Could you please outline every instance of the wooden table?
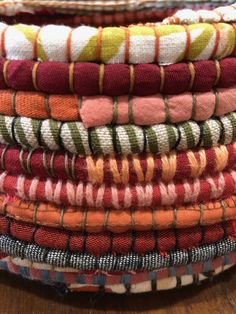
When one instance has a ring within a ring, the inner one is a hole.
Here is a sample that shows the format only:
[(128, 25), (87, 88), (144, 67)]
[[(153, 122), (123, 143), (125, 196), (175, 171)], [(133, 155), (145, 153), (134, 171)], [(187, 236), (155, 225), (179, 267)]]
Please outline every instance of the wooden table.
[(159, 293), (124, 296), (118, 295), (94, 296), (90, 294), (71, 294), (64, 297), (58, 295), (54, 288), (37, 283), (22, 279), (13, 275), (1, 272), (0, 275), (0, 314), (24, 314), (31, 313), (35, 314), (39, 313), (62, 314), (109, 313), (123, 313), (127, 314), (138, 313), (149, 313), (192, 314), (196, 313), (203, 314), (213, 314), (217, 313), (222, 314), (228, 314), (236, 313), (236, 267), (215, 278), (213, 282), (207, 282), (203, 283), (199, 286), (191, 286), (176, 290), (172, 290)]

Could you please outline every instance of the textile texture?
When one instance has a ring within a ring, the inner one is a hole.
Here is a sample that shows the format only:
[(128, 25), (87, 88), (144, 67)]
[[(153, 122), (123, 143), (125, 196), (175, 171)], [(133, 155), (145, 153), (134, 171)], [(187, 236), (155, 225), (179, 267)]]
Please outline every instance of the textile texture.
[(162, 155), (151, 154), (129, 155), (130, 156), (118, 155), (100, 156), (96, 157), (92, 156), (82, 157), (78, 155), (74, 155), (60, 151), (54, 152), (41, 149), (33, 150), (25, 150), (16, 146), (10, 146), (0, 145), (0, 170), (4, 170), (11, 175), (19, 175), (24, 174), (45, 179), (50, 178), (86, 183), (99, 184), (103, 183), (107, 185), (114, 184), (134, 185), (140, 183), (155, 183), (161, 180), (166, 183), (174, 179), (177, 180), (196, 178), (202, 175), (213, 175), (225, 170), (234, 169), (236, 164), (236, 143), (217, 146), (209, 149), (189, 150), (186, 152), (179, 152), (173, 151), (169, 154), (160, 154)]
[(232, 196), (226, 199), (220, 201), (210, 202), (203, 204), (192, 204), (176, 207), (163, 207), (133, 208), (117, 210), (112, 210), (101, 208), (97, 209), (91, 208), (67, 207), (56, 206), (51, 203), (46, 203), (30, 202), (2, 195), (0, 199), (0, 213), (11, 217), (15, 219), (32, 223), (56, 228), (58, 227), (70, 230), (84, 231), (96, 233), (108, 230), (115, 233), (125, 232), (131, 230), (143, 231), (152, 230), (161, 230), (173, 228), (180, 228), (191, 227), (199, 225), (209, 225), (236, 218), (236, 197)]
[(65, 94), (74, 93), (84, 96), (95, 96), (101, 94), (112, 96), (120, 96), (130, 94), (141, 96), (151, 95), (163, 92), (165, 94), (178, 94), (186, 91), (199, 92), (207, 92), (216, 87), (223, 88), (227, 88), (236, 85), (236, 79), (234, 74), (236, 70), (236, 59), (231, 57), (218, 60), (198, 61), (191, 63), (180, 63), (163, 67), (153, 64), (139, 64), (135, 65), (119, 64), (108, 65), (85, 62), (77, 63), (47, 62), (48, 61), (38, 63), (33, 61), (25, 60), (7, 60), (0, 57), (0, 89), (6, 89), (10, 88), (20, 91), (32, 91), (36, 90), (50, 94)]
[(0, 6), (2, 13), (9, 15), (13, 15), (17, 12), (25, 11), (26, 12), (33, 9), (44, 9), (49, 8), (60, 12), (74, 12), (81, 13), (108, 12), (133, 11), (138, 11), (144, 8), (151, 8), (161, 10), (167, 8), (179, 8), (186, 6), (190, 8), (200, 8), (205, 6), (208, 7), (214, 7), (215, 5), (219, 5), (223, 3), (230, 3), (234, 2), (231, 0), (214, 0), (213, 2), (209, 2), (209, 0), (199, 0), (189, 1), (191, 0), (179, 1), (180, 0), (170, 2), (166, 0), (143, 0), (139, 1), (135, 0), (118, 0), (108, 1), (104, 0), (100, 1), (94, 0), (66, 1), (58, 0), (53, 2), (42, 0), (33, 0), (29, 1), (25, 0), (16, 0), (12, 2), (5, 0), (1, 2), (1, 6)]
[(197, 60), (220, 59), (228, 56), (235, 55), (236, 37), (236, 30), (232, 24), (222, 23), (217, 23), (213, 25), (205, 23), (188, 25), (189, 26), (175, 25), (141, 26), (96, 28), (87, 26), (80, 26), (73, 29), (66, 26), (47, 25), (42, 27), (19, 24), (11, 26), (4, 23), (0, 23), (0, 28), (1, 56), (8, 59), (25, 60), (52, 61), (99, 61), (107, 64), (120, 63), (158, 63), (164, 65), (172, 64), (185, 60), (193, 61)]
[[(207, 262), (199, 263), (194, 263), (187, 265), (173, 266), (169, 268), (159, 269), (152, 271), (113, 272), (91, 271), (90, 272), (77, 270), (70, 268), (61, 268), (47, 264), (37, 263), (28, 260), (10, 256), (2, 256), (0, 263), (0, 268), (14, 273), (19, 272), (23, 277), (25, 273), (22, 268), (26, 267), (33, 277), (32, 279), (36, 279), (38, 275), (45, 276), (37, 279), (51, 281), (56, 280), (59, 282), (69, 284), (75, 283), (84, 284), (98, 284), (96, 285), (113, 284), (111, 285), (122, 283), (127, 285), (127, 289), (129, 284), (137, 284), (147, 280), (160, 280), (165, 278), (169, 278), (173, 276), (193, 275), (199, 272), (207, 273), (210, 278), (210, 272), (219, 267), (231, 265), (235, 263), (236, 256), (236, 252), (232, 252), (227, 255), (215, 258)], [(40, 270), (46, 273), (44, 275), (39, 272)], [(24, 273), (20, 273), (21, 269)]]
[(161, 230), (157, 232), (153, 230), (147, 231), (128, 232), (119, 234), (113, 234), (110, 232), (103, 232), (94, 234), (85, 232), (73, 232), (65, 230), (35, 225), (30, 223), (21, 222), (4, 216), (0, 216), (0, 233), (3, 235), (8, 235), (16, 239), (43, 247), (55, 249), (65, 250), (73, 252), (86, 253), (98, 256), (106, 254), (126, 254), (133, 252), (141, 255), (151, 251), (164, 252), (179, 249), (187, 249), (201, 245), (217, 242), (226, 236), (231, 236), (235, 235), (236, 228), (236, 224), (234, 220), (208, 226), (198, 226), (190, 228)]
[(131, 123), (137, 125), (153, 125), (166, 122), (173, 123), (177, 123), (190, 120), (199, 121), (203, 121), (215, 116), (220, 116), (236, 110), (236, 86), (229, 88), (220, 89), (204, 93), (183, 93), (179, 95), (170, 96), (162, 94), (158, 94), (144, 97), (130, 96), (111, 97), (103, 96), (78, 97), (75, 95), (48, 95), (36, 92), (16, 92), (13, 90), (0, 90), (0, 104), (1, 102), (0, 114), (12, 116), (20, 116), (39, 119), (45, 119), (50, 118), (61, 121), (82, 121), (86, 128), (111, 124), (118, 124), (118, 125)]
[(107, 254), (101, 256), (97, 256), (86, 253), (85, 254), (75, 253), (67, 251), (52, 249), (47, 249), (34, 244), (29, 243), (18, 240), (5, 235), (0, 235), (0, 249), (6, 254), (17, 257), (25, 258), (38, 263), (44, 263), (59, 267), (68, 267), (78, 269), (82, 271), (93, 271), (97, 270), (106, 271), (150, 271), (163, 268), (194, 263), (205, 262), (221, 256), (226, 255), (236, 250), (236, 240), (232, 237), (228, 237), (214, 243), (200, 246), (186, 250), (174, 250), (163, 254), (155, 252), (151, 252), (141, 255), (134, 253), (123, 254), (119, 255)]
[(18, 176), (10, 175), (6, 172), (0, 172), (0, 192), (8, 194), (12, 197), (16, 196), (26, 200), (51, 202), (58, 205), (67, 206), (71, 205), (74, 206), (100, 208), (108, 208), (120, 210), (134, 207), (143, 208), (149, 207), (178, 205), (193, 203), (200, 203), (218, 199), (227, 198), (236, 192), (236, 170), (230, 170), (211, 176), (200, 177), (193, 180), (173, 181), (166, 183), (159, 181), (156, 183), (128, 185), (107, 185), (103, 184), (94, 186), (90, 183), (84, 184), (81, 182), (75, 182), (50, 179), (43, 180), (36, 177), (25, 176), (23, 175)]
[(163, 24), (184, 24), (203, 23), (207, 22), (208, 23), (215, 23), (224, 21), (225, 22), (235, 21), (236, 16), (235, 7), (236, 9), (236, 4), (235, 4), (231, 6), (225, 6), (219, 7), (211, 11), (203, 10), (196, 11), (189, 9), (184, 9), (176, 12), (173, 16), (169, 17), (166, 18), (163, 22)]
[(36, 148), (43, 147), (50, 150), (57, 150), (64, 149), (72, 153), (76, 153), (84, 156), (93, 154), (98, 155), (117, 154), (121, 153), (125, 155), (145, 152), (158, 153), (167, 153), (174, 149), (181, 151), (198, 147), (210, 148), (222, 144), (229, 144), (236, 140), (236, 113), (234, 112), (218, 118), (209, 119), (203, 122), (190, 121), (177, 124), (158, 124), (151, 126), (136, 126), (132, 124), (118, 126), (110, 125), (86, 129), (82, 122), (62, 122), (51, 119), (39, 120), (23, 117), (13, 117), (0, 115), (0, 144), (18, 144), (25, 148)]
[(13, 258), (9, 256), (0, 259), (0, 269), (6, 271), (22, 276), (27, 279), (36, 280), (52, 285), (62, 293), (68, 293), (68, 289), (74, 291), (84, 291), (105, 293), (139, 293), (144, 292), (164, 290), (181, 287), (190, 284), (199, 284), (202, 280), (209, 279), (227, 269), (231, 268), (235, 263), (235, 251), (225, 256), (219, 257), (207, 262), (180, 266), (157, 270), (150, 272), (133, 272), (118, 274), (110, 273), (107, 275), (103, 272), (90, 273), (71, 271), (67, 273), (67, 269), (63, 269), (51, 266), (47, 264), (33, 263), (25, 259)]

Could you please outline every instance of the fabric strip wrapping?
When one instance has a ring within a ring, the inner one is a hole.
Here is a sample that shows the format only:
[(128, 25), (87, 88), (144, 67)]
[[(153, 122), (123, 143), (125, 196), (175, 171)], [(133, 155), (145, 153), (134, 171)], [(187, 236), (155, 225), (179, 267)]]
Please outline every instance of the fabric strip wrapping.
[(173, 229), (161, 230), (157, 232), (151, 231), (128, 232), (120, 234), (113, 234), (109, 232), (105, 232), (93, 234), (83, 232), (75, 232), (42, 226), (38, 226), (33, 224), (17, 221), (8, 217), (0, 216), (0, 233), (4, 235), (8, 235), (16, 239), (48, 248), (67, 250), (74, 252), (87, 253), (98, 256), (108, 253), (117, 254), (122, 254), (132, 252), (136, 253), (140, 255), (152, 251), (164, 252), (176, 249), (186, 249), (216, 242), (227, 236), (234, 236), (236, 229), (235, 221), (227, 221), (223, 223), (206, 226), (199, 226), (175, 230)]
[(166, 18), (163, 22), (163, 24), (190, 24), (202, 22), (212, 23), (223, 22), (221, 21), (228, 22), (234, 22), (236, 19), (236, 6), (235, 4), (231, 6), (223, 6), (210, 11), (204, 10), (195, 11), (191, 9), (184, 9), (176, 12), (173, 16), (169, 17)]
[[(127, 25), (139, 23), (151, 22), (156, 22), (161, 21), (167, 16), (171, 16), (176, 12), (176, 8), (170, 8), (157, 10), (153, 10), (153, 8), (145, 8), (138, 11), (106, 12), (93, 12), (92, 15), (87, 12), (80, 11), (80, 12), (72, 10), (61, 12), (64, 10), (48, 8), (47, 12), (37, 9), (37, 14), (27, 14), (22, 11), (22, 7), (17, 7), (17, 15), (9, 2), (8, 7), (0, 7), (0, 13), (9, 15), (0, 15), (1, 21), (11, 25), (21, 23), (30, 25), (35, 24), (41, 26), (46, 24), (65, 25), (72, 27), (75, 27), (79, 25), (88, 25), (98, 27), (102, 26), (103, 27), (112, 25), (114, 26)], [(211, 3), (203, 3), (202, 7), (206, 9), (211, 8)], [(190, 6), (192, 9), (200, 9), (199, 4), (193, 5)], [(32, 8), (30, 8), (31, 11), (36, 11)], [(218, 4), (215, 4), (214, 7)]]
[[(236, 42), (236, 32), (232, 24), (220, 23), (212, 25), (207, 23), (193, 24), (188, 26), (176, 25), (140, 26), (131, 26), (127, 28), (110, 27), (104, 28), (97, 28), (86, 26), (80, 26), (72, 30), (70, 27), (49, 25), (41, 27), (18, 24), (10, 26), (4, 23), (0, 23), (0, 31), (1, 55), (9, 59), (21, 60), (56, 61), (96, 61), (103, 62), (107, 64), (120, 63), (130, 63), (134, 64), (143, 63), (151, 63), (156, 62), (163, 65), (173, 64), (185, 60), (193, 61), (197, 60), (220, 59), (234, 54)], [(158, 51), (156, 44), (158, 32)], [(71, 42), (68, 44), (68, 37)], [(169, 44), (171, 39), (171, 48)], [(127, 51), (127, 42), (129, 43)]]
[(82, 254), (59, 250), (51, 249), (47, 249), (34, 244), (28, 243), (18, 240), (16, 240), (8, 236), (2, 235), (0, 237), (0, 249), (5, 253), (14, 256), (28, 259), (34, 262), (45, 263), (59, 267), (69, 267), (86, 271), (100, 270), (105, 271), (129, 271), (145, 270), (150, 271), (162, 268), (187, 264), (192, 263), (206, 262), (220, 256), (228, 254), (236, 250), (236, 241), (232, 238), (225, 238), (213, 244), (204, 245), (187, 250), (176, 250), (168, 252), (164, 255), (156, 252), (150, 252), (143, 255), (139, 255), (131, 252), (127, 254), (116, 255), (108, 254), (98, 257), (88, 254), (89, 253)]
[(56, 228), (58, 227), (70, 230), (85, 231), (93, 233), (97, 233), (107, 230), (117, 233), (125, 232), (131, 230), (143, 231), (148, 230), (161, 230), (173, 228), (180, 228), (191, 227), (199, 225), (209, 225), (236, 218), (236, 197), (232, 196), (226, 199), (220, 201), (210, 202), (203, 204), (195, 204), (176, 207), (150, 207), (141, 209), (139, 208), (133, 208), (117, 210), (112, 210), (101, 208), (97, 209), (91, 208), (65, 207), (57, 206), (50, 203), (46, 203), (30, 202), (14, 198), (12, 199), (8, 196), (1, 196), (0, 201), (0, 212), (15, 219)]
[(91, 156), (83, 157), (60, 151), (54, 152), (41, 149), (33, 150), (27, 150), (14, 146), (10, 146), (0, 145), (0, 170), (4, 170), (11, 175), (18, 175), (25, 174), (44, 179), (51, 178), (63, 180), (69, 180), (78, 182), (97, 184), (115, 184), (134, 185), (140, 183), (155, 183), (161, 180), (166, 183), (174, 179), (177, 180), (196, 178), (202, 175), (213, 175), (224, 170), (234, 169), (236, 164), (236, 142), (232, 144), (222, 145), (207, 149), (189, 150), (186, 152), (179, 152), (173, 151), (169, 154), (162, 154), (160, 155), (152, 154), (128, 155), (130, 156), (117, 155), (101, 156), (95, 157)]
[(32, 91), (36, 90), (50, 94), (65, 94), (74, 93), (84, 96), (93, 96), (101, 94), (112, 96), (120, 96), (130, 94), (141, 96), (150, 95), (162, 92), (166, 94), (179, 94), (187, 91), (200, 92), (207, 92), (216, 87), (224, 88), (236, 85), (236, 58), (226, 58), (219, 61), (198, 61), (191, 63), (180, 63), (163, 67), (160, 67), (156, 64), (139, 64), (135, 65), (119, 64), (114, 64), (108, 65), (85, 62), (78, 63), (46, 62), (37, 62), (26, 60), (6, 60), (0, 57), (0, 88), (3, 89), (11, 88), (19, 91)]
[(41, 180), (36, 177), (31, 177), (22, 175), (18, 176), (10, 175), (6, 172), (0, 173), (0, 192), (8, 194), (12, 197), (17, 196), (25, 200), (50, 202), (58, 205), (67, 206), (71, 205), (74, 206), (113, 209), (121, 210), (136, 207), (141, 208), (163, 206), (179, 205), (193, 203), (199, 203), (229, 197), (236, 192), (236, 171), (232, 170), (223, 172), (211, 177), (209, 175), (192, 180), (172, 181), (166, 184), (160, 180), (154, 184), (139, 184), (122, 186), (118, 185), (107, 185), (103, 184), (98, 186), (87, 183), (56, 180), (51, 179)]
[(192, 121), (181, 123), (176, 125), (168, 124), (159, 124), (148, 127), (142, 127), (133, 125), (113, 126), (104, 126), (86, 129), (82, 122), (72, 122), (64, 123), (50, 119), (40, 120), (22, 117), (13, 117), (0, 115), (0, 144), (18, 144), (25, 148), (35, 148), (44, 147), (50, 150), (58, 150), (62, 148), (72, 153), (76, 153), (84, 156), (93, 154), (96, 155), (102, 154), (104, 155), (116, 153), (117, 154), (121, 153), (125, 155), (145, 152), (158, 153), (166, 153), (174, 149), (182, 151), (196, 147), (203, 147), (207, 148), (221, 144), (231, 144), (236, 138), (236, 113), (233, 112), (217, 119), (209, 119), (204, 122), (199, 123)]
[[(203, 272), (207, 273), (221, 266), (230, 265), (234, 264), (236, 260), (236, 252), (232, 252), (227, 255), (225, 255), (203, 263), (193, 263), (189, 265), (174, 266), (170, 268), (159, 269), (152, 271), (143, 271), (141, 272), (137, 271), (129, 272), (131, 271), (123, 272), (111, 272), (109, 271), (105, 273), (101, 271), (89, 272), (68, 268), (61, 268), (47, 264), (37, 263), (24, 259), (8, 256), (1, 256), (0, 266), (1, 270), (5, 266), (7, 270), (16, 273), (20, 270), (21, 267), (27, 267), (32, 275), (32, 279), (43, 279), (39, 277), (40, 271), (44, 271), (48, 274), (43, 278), (47, 277), (48, 279), (55, 278), (55, 273), (64, 273), (63, 279), (60, 275), (57, 282), (72, 283), (78, 283), (82, 284), (94, 282), (98, 284), (103, 283), (114, 285), (120, 283), (133, 284), (137, 284), (145, 280), (151, 280), (151, 278), (159, 280), (172, 277), (174, 273), (177, 276), (195, 274), (199, 272)], [(4, 254), (2, 251), (0, 256)]]
[(133, 0), (109, 1), (96, 1), (92, 0), (88, 1), (73, 1), (69, 0), (65, 1), (59, 0), (53, 2), (42, 0), (30, 0), (32, 1), (24, 0), (16, 1), (13, 3), (6, 0), (1, 2), (0, 8), (2, 14), (10, 15), (14, 15), (18, 12), (29, 12), (30, 9), (33, 13), (32, 9), (36, 10), (43, 9), (50, 9), (56, 12), (66, 13), (89, 14), (99, 12), (119, 12), (128, 11), (135, 12), (146, 8), (162, 10), (174, 8), (180, 8), (186, 5), (191, 8), (198, 7), (203, 7), (207, 6), (212, 7), (225, 3), (229, 4), (233, 2), (232, 0), (225, 1), (221, 0), (211, 2), (203, 0), (191, 1), (190, 0), (169, 2), (165, 0), (147, 0), (137, 1)]
[(12, 116), (16, 115), (30, 118), (43, 119), (51, 118), (55, 120), (64, 121), (82, 121), (86, 128), (111, 124), (116, 124), (118, 125), (132, 123), (136, 125), (153, 125), (166, 122), (173, 123), (177, 123), (190, 120), (201, 121), (207, 120), (213, 116), (221, 116), (236, 110), (236, 86), (229, 88), (220, 89), (204, 93), (183, 93), (179, 95), (170, 96), (162, 94), (158, 94), (144, 97), (130, 96), (111, 97), (103, 96), (78, 97), (74, 95), (47, 95), (35, 92), (16, 92), (12, 90), (0, 91), (0, 104), (1, 102), (0, 114)]
[(198, 284), (203, 280), (208, 279), (235, 265), (235, 251), (229, 254), (203, 263), (196, 263), (189, 265), (185, 265), (169, 268), (171, 269), (161, 269), (149, 272), (131, 272), (120, 274), (99, 272), (93, 273), (72, 271), (68, 268), (64, 269), (58, 268), (47, 264), (33, 263), (26, 259), (13, 258), (9, 256), (2, 257), (0, 261), (0, 269), (19, 275), (32, 280), (39, 280), (47, 284), (51, 284), (55, 287), (59, 284), (60, 289), (62, 284), (66, 284), (66, 290), (98, 292), (102, 290), (107, 293), (137, 293), (163, 290), (185, 286), (189, 284)]

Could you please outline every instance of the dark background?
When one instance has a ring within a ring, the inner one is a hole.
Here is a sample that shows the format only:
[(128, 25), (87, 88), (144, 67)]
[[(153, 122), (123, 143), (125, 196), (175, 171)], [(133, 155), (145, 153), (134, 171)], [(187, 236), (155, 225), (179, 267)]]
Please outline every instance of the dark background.
[(218, 276), (211, 282), (204, 282), (197, 286), (188, 286), (180, 289), (148, 294), (129, 295), (109, 295), (101, 296), (84, 293), (82, 294), (70, 294), (63, 297), (58, 294), (54, 288), (24, 279), (18, 277), (4, 272), (0, 272), (0, 313), (14, 314), (19, 313), (23, 314), (30, 313), (71, 314), (78, 313), (82, 314), (89, 313), (123, 313), (127, 314), (138, 313), (149, 313), (192, 314), (196, 313), (202, 314), (209, 313), (213, 314), (236, 313), (236, 268), (233, 268)]

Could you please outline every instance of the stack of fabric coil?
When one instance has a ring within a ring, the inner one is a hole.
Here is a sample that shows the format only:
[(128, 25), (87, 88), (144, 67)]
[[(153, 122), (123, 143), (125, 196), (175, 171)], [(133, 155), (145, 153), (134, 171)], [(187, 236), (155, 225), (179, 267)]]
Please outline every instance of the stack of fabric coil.
[(236, 4), (207, 11), (182, 10), (158, 23), (139, 24), (126, 27), (103, 27), (80, 26), (76, 27), (49, 25), (43, 26), (0, 23), (0, 262), (0, 268), (27, 278), (65, 287), (72, 291), (99, 291), (117, 293), (133, 293), (163, 290), (199, 282), (223, 271), (236, 263), (236, 169), (236, 23)]

